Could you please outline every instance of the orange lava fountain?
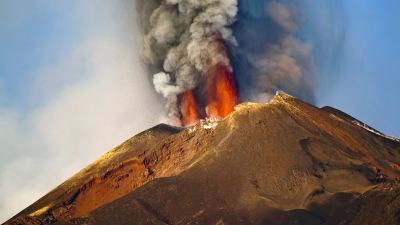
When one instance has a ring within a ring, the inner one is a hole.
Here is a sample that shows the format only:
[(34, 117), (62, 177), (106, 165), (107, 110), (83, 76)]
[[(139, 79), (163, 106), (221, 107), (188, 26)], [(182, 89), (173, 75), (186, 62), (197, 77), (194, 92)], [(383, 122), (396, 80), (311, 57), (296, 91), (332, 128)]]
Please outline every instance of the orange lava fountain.
[(196, 100), (195, 99), (192, 91), (185, 91), (181, 96), (180, 110), (181, 112), (181, 121), (183, 126), (189, 126), (193, 125), (197, 123), (199, 119), (197, 108)]
[[(232, 112), (239, 101), (235, 78), (233, 73), (230, 68), (229, 62), (222, 61), (216, 63), (211, 60), (210, 67), (204, 77), (206, 79), (201, 84), (202, 86), (197, 87), (196, 95), (194, 95), (193, 90), (187, 91), (180, 95), (180, 103), (179, 103), (181, 118), (181, 122), (182, 126), (190, 126), (196, 124), (200, 118), (206, 117), (211, 118), (222, 119)], [(229, 56), (228, 51), (219, 33), (216, 33), (214, 43), (217, 47), (221, 56), (222, 55), (225, 59), (229, 61)], [(206, 94), (204, 98), (198, 94)]]
[(238, 103), (238, 95), (234, 78), (234, 75), (229, 70), (229, 69), (223, 66), (218, 66), (214, 69), (212, 69), (208, 75), (207, 88), (207, 99), (208, 103), (206, 111), (208, 117), (222, 119), (234, 110), (234, 108)]

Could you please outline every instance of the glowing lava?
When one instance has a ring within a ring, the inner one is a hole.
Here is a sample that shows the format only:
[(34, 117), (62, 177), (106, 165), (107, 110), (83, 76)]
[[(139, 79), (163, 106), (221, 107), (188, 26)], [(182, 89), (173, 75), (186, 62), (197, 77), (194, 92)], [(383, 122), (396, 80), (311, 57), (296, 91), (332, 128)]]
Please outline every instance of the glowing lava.
[(222, 119), (234, 110), (234, 106), (238, 105), (238, 96), (234, 77), (233, 73), (229, 71), (229, 69), (223, 66), (218, 66), (214, 69), (212, 69), (208, 75), (207, 88), (207, 100), (208, 104), (206, 109), (207, 117)]
[(192, 91), (185, 91), (181, 96), (180, 110), (181, 112), (181, 121), (183, 126), (189, 126), (193, 125), (197, 123), (199, 119), (197, 108), (197, 104)]
[[(180, 102), (179, 104), (181, 116), (181, 122), (182, 126), (190, 126), (196, 124), (200, 118), (206, 117), (211, 118), (222, 119), (232, 112), (239, 101), (235, 78), (231, 68), (228, 51), (219, 33), (216, 33), (214, 37), (214, 48), (218, 48), (218, 55), (209, 62), (209, 68), (203, 77), (204, 79), (196, 89), (195, 95), (192, 89), (180, 95)], [(201, 94), (205, 94), (205, 96), (201, 96)]]

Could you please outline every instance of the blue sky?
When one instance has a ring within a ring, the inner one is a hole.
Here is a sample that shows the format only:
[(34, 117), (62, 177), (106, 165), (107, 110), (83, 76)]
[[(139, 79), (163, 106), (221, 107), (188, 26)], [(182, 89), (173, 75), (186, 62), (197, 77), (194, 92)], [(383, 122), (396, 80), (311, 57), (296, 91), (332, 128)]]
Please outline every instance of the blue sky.
[[(9, 97), (1, 99), (9, 104), (15, 104), (23, 107), (27, 102), (25, 89), (29, 88), (29, 82), (32, 78), (33, 72), (36, 68), (40, 67), (44, 60), (41, 53), (47, 42), (57, 39), (59, 44), (68, 44), (73, 41), (74, 26), (62, 10), (69, 10), (67, 5), (43, 7), (33, 2), (19, 1), (3, 1), (0, 6), (0, 22), (1, 26), (0, 35), (0, 50), (1, 48), (0, 59), (1, 79), (3, 83), (3, 91)], [(54, 50), (53, 54), (60, 54), (62, 53)]]
[(319, 103), (322, 105), (331, 105), (369, 124), (373, 127), (387, 134), (400, 137), (400, 106), (399, 102), (400, 90), (398, 86), (400, 82), (399, 70), (400, 62), (400, 27), (397, 22), (400, 21), (400, 2), (393, 0), (380, 1), (366, 0), (354, 0), (352, 1), (347, 1), (345, 6), (346, 14), (345, 22), (346, 26), (345, 32), (346, 40), (343, 51), (343, 59), (337, 71), (329, 76), (337, 77), (334, 79), (329, 79), (329, 83), (322, 85), (319, 91), (320, 95)]
[[(158, 96), (153, 91), (149, 80), (145, 76), (137, 55), (140, 37), (135, 21), (133, 1), (124, 0), (112, 1), (99, 0), (77, 1), (58, 1), (44, 0), (32, 1), (10, 0), (0, 2), (0, 201), (0, 222), (14, 214), (106, 151), (134, 134), (160, 122), (159, 113), (163, 107)], [(373, 127), (389, 135), (400, 136), (400, 91), (399, 87), (400, 33), (400, 2), (395, 0), (309, 1), (307, 21), (302, 35), (313, 43), (320, 83), (317, 93), (319, 106), (331, 105), (369, 124)]]
[(135, 134), (160, 122), (159, 115), (163, 108), (158, 96), (154, 93), (150, 80), (145, 75), (137, 54), (140, 37), (136, 23), (134, 2), (126, 0), (110, 1), (102, 0), (72, 1), (59, 1), (45, 0), (31, 1), (14, 0), (0, 2), (0, 223), (15, 214), (88, 164), (108, 150)]

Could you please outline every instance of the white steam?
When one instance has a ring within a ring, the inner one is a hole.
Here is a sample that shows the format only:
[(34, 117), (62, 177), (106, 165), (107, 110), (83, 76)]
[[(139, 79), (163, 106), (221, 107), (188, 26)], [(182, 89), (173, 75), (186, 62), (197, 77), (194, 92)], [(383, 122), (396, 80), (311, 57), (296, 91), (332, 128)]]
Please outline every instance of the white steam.
[[(40, 65), (35, 64), (31, 82), (23, 84), (26, 92), (25, 101), (32, 102), (32, 106), (26, 109), (17, 105), (4, 105), (0, 100), (0, 223), (4, 222), (32, 203), (103, 154), (133, 135), (158, 123), (158, 116), (163, 107), (140, 63), (138, 54), (139, 30), (135, 24), (134, 7), (131, 3), (116, 1), (104, 4), (92, 0), (88, 1), (69, 1), (70, 7), (60, 17), (71, 24), (74, 36), (73, 44), (65, 44), (57, 31), (54, 37), (42, 36), (43, 41), (38, 44), (42, 50), (36, 53), (40, 60)], [(52, 12), (58, 3), (53, 6), (50, 2), (37, 1), (33, 3), (23, 3), (29, 6), (35, 5), (40, 9), (45, 8)], [(36, 21), (35, 17), (23, 18), (28, 7), (19, 14), (14, 14), (21, 22), (25, 19)], [(13, 95), (0, 90), (1, 97), (12, 99)], [(0, 84), (7, 81), (0, 74)], [(18, 4), (18, 13), (22, 9)], [(53, 21), (60, 27), (59, 21)]]

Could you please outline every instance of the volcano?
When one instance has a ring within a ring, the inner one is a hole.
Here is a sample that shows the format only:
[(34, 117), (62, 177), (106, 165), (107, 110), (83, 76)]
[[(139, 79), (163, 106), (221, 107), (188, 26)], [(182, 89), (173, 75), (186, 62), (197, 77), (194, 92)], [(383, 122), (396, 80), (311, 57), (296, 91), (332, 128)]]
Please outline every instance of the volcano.
[(278, 225), (282, 224), (325, 225), (343, 224), (354, 225), (389, 225), (400, 224), (400, 186), (397, 179), (400, 173), (400, 141), (379, 132), (339, 110), (329, 107), (317, 108), (285, 94), (277, 94), (270, 102), (265, 104), (243, 103), (235, 107), (234, 111), (222, 120), (202, 120), (196, 125), (185, 128), (158, 125), (133, 137), (111, 151), (66, 181), (33, 204), (9, 220), (4, 224), (111, 224), (115, 225), (132, 224), (253, 224)]

